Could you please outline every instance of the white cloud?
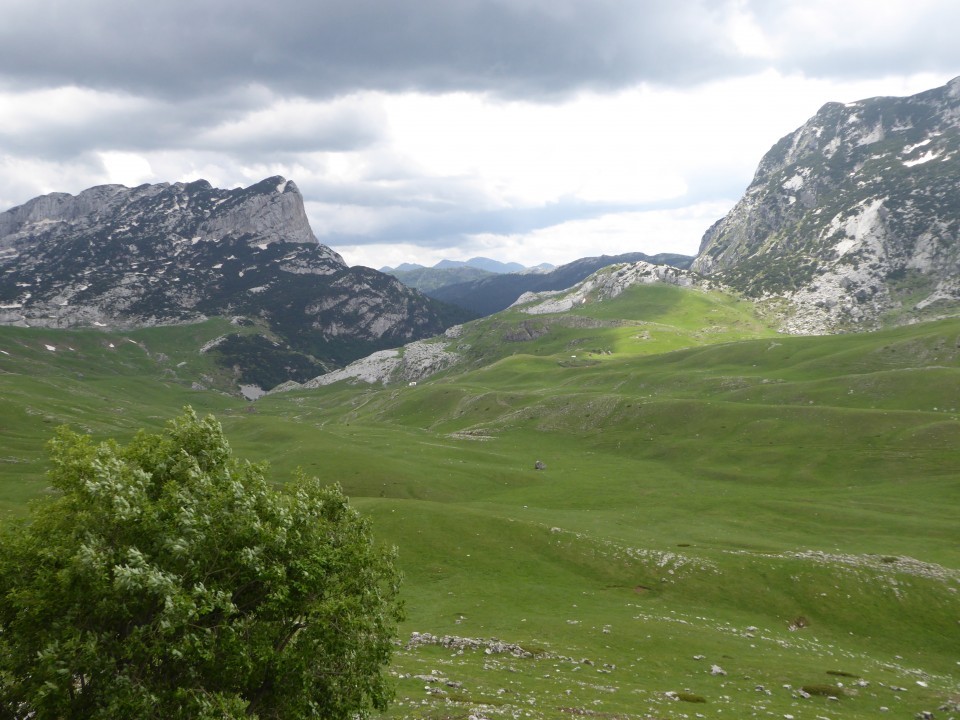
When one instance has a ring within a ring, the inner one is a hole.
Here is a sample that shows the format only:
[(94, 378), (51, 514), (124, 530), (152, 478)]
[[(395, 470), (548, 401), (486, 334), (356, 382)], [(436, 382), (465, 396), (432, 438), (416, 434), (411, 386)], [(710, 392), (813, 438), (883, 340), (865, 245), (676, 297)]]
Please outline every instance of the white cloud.
[(418, 171), (441, 177), (474, 177), (487, 196), (507, 206), (522, 206), (575, 198), (586, 202), (633, 203), (667, 199), (681, 195), (686, 190), (684, 182), (662, 154), (653, 152), (658, 141), (637, 131), (643, 125), (643, 92), (633, 91), (611, 95), (581, 94), (563, 104), (551, 105), (500, 101), (476, 94), (429, 96), (414, 94), (388, 97), (385, 102), (392, 143), (398, 153), (408, 156)]
[(141, 155), (135, 153), (111, 151), (97, 153), (105, 169), (108, 184), (109, 183), (125, 184), (129, 186), (135, 186), (153, 179), (154, 175), (153, 169), (147, 159)]

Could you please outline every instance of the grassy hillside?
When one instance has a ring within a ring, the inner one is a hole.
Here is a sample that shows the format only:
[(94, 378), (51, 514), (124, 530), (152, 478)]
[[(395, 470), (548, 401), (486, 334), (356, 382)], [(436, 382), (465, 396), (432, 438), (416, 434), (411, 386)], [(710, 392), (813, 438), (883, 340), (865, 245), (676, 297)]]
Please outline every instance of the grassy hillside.
[(455, 342), (468, 361), (416, 387), (332, 386), (304, 393), (271, 395), (251, 404), (212, 391), (191, 391), (186, 371), (204, 374), (201, 329), (166, 328), (162, 363), (158, 330), (120, 336), (0, 329), (0, 419), (4, 431), (0, 483), (5, 513), (19, 512), (26, 497), (42, 491), (43, 443), (54, 425), (65, 421), (99, 435), (123, 435), (171, 416), (186, 402), (218, 414), (238, 455), (271, 461), (279, 482), (298, 466), (342, 485), (384, 539), (400, 548), (408, 617), (395, 665), (398, 695), (390, 717), (679, 718), (708, 717), (912, 717), (960, 701), (960, 476), (960, 320), (947, 320), (870, 334), (812, 338), (774, 336), (745, 306), (728, 297), (652, 285), (563, 316), (503, 314), (467, 325)]

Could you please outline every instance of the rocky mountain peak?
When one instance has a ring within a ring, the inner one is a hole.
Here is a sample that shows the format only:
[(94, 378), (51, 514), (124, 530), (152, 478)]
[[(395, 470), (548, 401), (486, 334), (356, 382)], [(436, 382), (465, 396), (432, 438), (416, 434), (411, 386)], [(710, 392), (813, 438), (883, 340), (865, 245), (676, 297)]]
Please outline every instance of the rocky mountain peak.
[(296, 184), (280, 176), (272, 176), (242, 190), (228, 191), (232, 195), (220, 201), (223, 205), (200, 225), (198, 232), (202, 237), (219, 237), (228, 233), (254, 236), (261, 242), (317, 243), (306, 216), (302, 197)]
[(246, 332), (219, 342), (215, 350), (241, 381), (266, 387), (291, 379), (305, 379), (374, 351), (434, 334), (463, 317), (382, 274), (365, 268), (349, 268), (335, 251), (319, 243), (311, 230), (297, 185), (276, 175), (245, 188), (217, 189), (206, 181), (148, 184), (133, 188), (116, 185), (97, 186), (76, 194), (50, 193), (0, 214), (0, 323), (29, 326), (126, 328), (198, 321), (213, 315), (229, 316), (241, 326), (259, 328), (264, 334)]
[(879, 97), (848, 103), (827, 103), (808, 122), (776, 143), (760, 162), (753, 180), (736, 207), (706, 232), (692, 269), (715, 277), (755, 298), (785, 299), (784, 329), (796, 332), (816, 332), (877, 326), (888, 321), (907, 321), (960, 302), (960, 285), (955, 281), (960, 267), (960, 81), (960, 77), (943, 86), (907, 98)]

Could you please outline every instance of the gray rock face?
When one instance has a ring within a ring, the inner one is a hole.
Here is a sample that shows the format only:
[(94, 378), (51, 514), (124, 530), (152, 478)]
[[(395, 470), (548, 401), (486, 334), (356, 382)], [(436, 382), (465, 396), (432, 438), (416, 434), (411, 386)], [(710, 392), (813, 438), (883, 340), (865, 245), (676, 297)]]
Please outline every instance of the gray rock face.
[(706, 232), (692, 270), (714, 277), (760, 300), (784, 299), (783, 330), (802, 333), (869, 328), (888, 322), (902, 322), (946, 312), (960, 304), (960, 84), (959, 77), (943, 87), (905, 98), (880, 97), (847, 104), (829, 103), (799, 129), (779, 141), (762, 159), (750, 187), (730, 213)]
[(277, 279), (287, 273), (329, 275), (347, 268), (341, 257), (315, 240), (304, 210), (302, 197), (294, 183), (275, 176), (247, 188), (230, 190), (214, 189), (206, 182), (146, 185), (131, 189), (117, 185), (97, 186), (73, 196), (61, 192), (39, 197), (0, 215), (0, 323), (61, 327), (83, 325), (126, 327), (197, 320), (235, 302), (235, 295), (262, 292), (264, 270)]
[(414, 383), (446, 369), (457, 363), (460, 359), (459, 355), (446, 349), (446, 344), (442, 341), (417, 341), (398, 348), (379, 351), (351, 363), (344, 368), (324, 374), (302, 383), (287, 383), (274, 388), (272, 392), (317, 388), (342, 381), (356, 384), (361, 382), (369, 384)]
[[(247, 189), (235, 199), (231, 198), (222, 202), (224, 207), (203, 221), (197, 232), (202, 239), (217, 239), (230, 234), (257, 238), (259, 242), (272, 243), (276, 242), (318, 244), (310, 227), (299, 190), (294, 182), (273, 176)], [(329, 253), (342, 261), (332, 250), (327, 249)]]

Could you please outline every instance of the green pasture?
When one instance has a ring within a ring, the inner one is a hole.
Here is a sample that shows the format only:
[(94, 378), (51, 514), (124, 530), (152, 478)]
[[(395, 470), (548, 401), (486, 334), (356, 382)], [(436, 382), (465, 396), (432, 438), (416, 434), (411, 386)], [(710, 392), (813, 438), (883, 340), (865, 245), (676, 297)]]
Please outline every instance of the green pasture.
[[(465, 362), (415, 386), (336, 385), (245, 402), (223, 391), (230, 385), (197, 349), (226, 330), (221, 323), (116, 333), (0, 328), (0, 510), (8, 522), (44, 489), (44, 445), (56, 425), (66, 423), (99, 437), (127, 437), (139, 427), (156, 427), (186, 404), (218, 416), (238, 456), (270, 461), (277, 483), (299, 468), (342, 485), (385, 541), (399, 548), (407, 615), (393, 668), (398, 698), (387, 716), (419, 718), (621, 718), (909, 718), (925, 710), (949, 718), (960, 694), (960, 320), (950, 319), (859, 335), (791, 338), (775, 334), (734, 297), (651, 285), (561, 316), (530, 316), (513, 310), (469, 324), (447, 346), (464, 354)], [(408, 643), (414, 632), (470, 639), (469, 645)], [(519, 657), (491, 643), (493, 638), (524, 650)]]

